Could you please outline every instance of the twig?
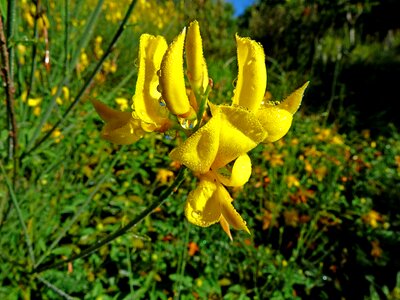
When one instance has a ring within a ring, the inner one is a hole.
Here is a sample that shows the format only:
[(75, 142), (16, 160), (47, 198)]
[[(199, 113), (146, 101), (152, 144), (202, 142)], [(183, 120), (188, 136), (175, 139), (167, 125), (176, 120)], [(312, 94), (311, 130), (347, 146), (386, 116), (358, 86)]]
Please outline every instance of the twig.
[(1, 73), (5, 86), (7, 110), (8, 121), (9, 135), (9, 151), (8, 155), (9, 159), (14, 159), (14, 175), (16, 172), (16, 153), (18, 145), (17, 136), (17, 125), (15, 112), (14, 107), (14, 96), (15, 90), (10, 67), (10, 58), (8, 49), (7, 42), (4, 30), (3, 21), (0, 16), (0, 42), (1, 62), (2, 60), (1, 69)]
[(37, 279), (47, 286), (49, 288), (58, 294), (58, 295), (63, 297), (68, 300), (74, 300), (78, 298), (76, 298), (71, 296), (66, 293), (60, 289), (43, 278), (39, 276), (37, 276)]

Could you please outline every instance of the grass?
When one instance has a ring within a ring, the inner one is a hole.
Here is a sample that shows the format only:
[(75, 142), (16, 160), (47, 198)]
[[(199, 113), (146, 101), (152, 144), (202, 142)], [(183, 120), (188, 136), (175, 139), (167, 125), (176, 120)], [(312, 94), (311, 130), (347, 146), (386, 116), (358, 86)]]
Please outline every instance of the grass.
[[(297, 113), (290, 133), (277, 143), (261, 145), (250, 152), (254, 173), (244, 188), (230, 190), (238, 210), (247, 222), (252, 235), (235, 230), (233, 243), (217, 225), (206, 228), (196, 227), (186, 221), (183, 208), (187, 195), (197, 184), (192, 175), (186, 175), (181, 185), (161, 206), (126, 233), (84, 257), (79, 257), (87, 249), (133, 220), (154, 201), (161, 201), (178, 174), (178, 169), (167, 156), (177, 142), (158, 134), (150, 135), (132, 145), (115, 146), (99, 138), (102, 123), (88, 100), (95, 98), (117, 107), (116, 97), (129, 99), (133, 95), (136, 72), (135, 59), (139, 34), (148, 29), (173, 36), (180, 31), (181, 10), (160, 6), (166, 15), (175, 14), (175, 21), (151, 28), (155, 12), (148, 10), (144, 21), (131, 19), (122, 28), (119, 43), (111, 47), (129, 3), (112, 8), (111, 1), (92, 1), (99, 8), (90, 10), (81, 2), (42, 2), (41, 14), (32, 14), (33, 4), (23, 2), (17, 9), (18, 32), (6, 41), (15, 51), (15, 105), (19, 146), (14, 157), (8, 155), (8, 124), (5, 117), (1, 119), (0, 160), (0, 298), (7, 299), (315, 299), (400, 299), (400, 262), (398, 258), (400, 215), (397, 205), (400, 177), (400, 134), (394, 126), (388, 125), (384, 135), (374, 135), (372, 128), (343, 132), (341, 124), (328, 122), (319, 114)], [(228, 103), (232, 97), (236, 68), (235, 54), (222, 60), (217, 56), (207, 61), (214, 85), (210, 95), (216, 103)], [(303, 75), (284, 71), (277, 61), (270, 59), (268, 89), (279, 99), (298, 86)], [(75, 256), (81, 258), (38, 272), (34, 271)], [(41, 59), (50, 50), (50, 69)], [(133, 9), (134, 19), (143, 8), (139, 6)], [(0, 109), (1, 116), (8, 116), (4, 104)], [(106, 57), (99, 72), (95, 71), (102, 59)]]

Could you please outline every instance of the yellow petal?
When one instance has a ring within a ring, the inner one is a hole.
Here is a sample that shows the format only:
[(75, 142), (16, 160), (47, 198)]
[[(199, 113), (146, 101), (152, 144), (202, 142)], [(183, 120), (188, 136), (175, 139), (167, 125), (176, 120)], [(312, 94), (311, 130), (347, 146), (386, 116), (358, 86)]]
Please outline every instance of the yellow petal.
[(144, 133), (141, 128), (140, 121), (133, 118), (131, 112), (123, 112), (115, 110), (110, 108), (106, 105), (96, 100), (92, 100), (92, 104), (93, 104), (96, 110), (99, 115), (106, 123), (102, 131), (102, 138), (114, 143), (119, 144), (131, 144), (135, 142), (141, 138)]
[(203, 95), (208, 85), (208, 72), (206, 63), (203, 54), (202, 42), (199, 25), (197, 21), (194, 21), (189, 25), (187, 34), (185, 47), (186, 53), (187, 68), (188, 76), (191, 87)]
[(220, 222), (220, 224), (225, 233), (227, 234), (231, 241), (233, 241), (233, 238), (231, 233), (229, 224), (226, 219), (225, 219), (223, 215), (221, 215)]
[(258, 43), (248, 38), (243, 38), (236, 35), (238, 64), (238, 78), (235, 91), (234, 90), (233, 104), (236, 105), (243, 106), (253, 111), (258, 109), (263, 99), (266, 88), (267, 77), (264, 51), (262, 46)]
[(304, 85), (291, 94), (284, 100), (279, 104), (275, 106), (274, 105), (266, 106), (260, 109), (256, 113), (257, 117), (265, 130), (267, 131), (268, 135), (263, 142), (273, 142), (278, 140), (284, 136), (289, 130), (291, 126), (293, 118), (293, 114), (297, 111), (301, 103), (304, 92), (310, 82), (306, 82)]
[(29, 98), (28, 101), (28, 106), (33, 107), (37, 106), (41, 103), (42, 99), (43, 98)]
[(185, 165), (194, 172), (204, 173), (208, 172), (215, 159), (219, 146), (219, 140), (221, 124), (221, 114), (216, 114), (203, 126), (193, 134), (183, 143), (171, 151), (170, 155), (171, 159), (178, 161)]
[(263, 141), (264, 143), (269, 142), (274, 142), (278, 140), (284, 136), (289, 130), (291, 126), (293, 118), (291, 113), (284, 109), (282, 109), (277, 106), (271, 106), (264, 107), (258, 110), (256, 113), (257, 116), (264, 129), (268, 134)]
[(159, 80), (157, 72), (160, 68), (162, 59), (168, 47), (165, 39), (161, 36), (153, 36), (148, 34), (144, 34), (140, 36), (139, 55), (139, 68), (135, 94), (133, 97), (133, 107), (138, 118), (149, 124), (153, 124), (160, 128), (165, 122), (168, 122), (168, 111), (166, 107), (160, 106), (159, 99), (161, 98), (161, 94), (158, 90)]
[(284, 109), (291, 113), (292, 115), (295, 114), (300, 106), (304, 93), (304, 92), (307, 87), (309, 83), (310, 82), (306, 82), (306, 83), (291, 94), (280, 103), (278, 105), (279, 108)]
[(127, 112), (126, 118), (109, 122), (104, 127), (101, 134), (103, 139), (107, 140), (113, 143), (123, 145), (130, 144), (134, 143), (144, 136), (144, 132), (141, 127), (140, 120), (133, 119), (131, 114)]
[(189, 99), (186, 93), (183, 66), (183, 48), (184, 46), (186, 29), (184, 29), (175, 39), (168, 48), (162, 60), (161, 66), (160, 83), (162, 96), (169, 110), (174, 114), (183, 118), (191, 117), (196, 115), (192, 107), (190, 106)]
[(234, 228), (238, 230), (244, 230), (250, 234), (250, 232), (246, 225), (246, 223), (235, 209), (232, 204), (232, 199), (227, 190), (221, 185), (217, 185), (217, 191), (216, 189), (215, 195), (218, 199), (220, 203), (221, 207), (221, 211), (223, 216), (230, 225)]
[(232, 168), (232, 172), (230, 178), (225, 177), (221, 174), (217, 173), (218, 180), (224, 185), (227, 186), (237, 187), (242, 186), (248, 181), (251, 175), (251, 162), (250, 157), (246, 154), (240, 156), (236, 159), (234, 164)]
[(224, 166), (238, 157), (246, 153), (255, 147), (266, 138), (266, 133), (255, 114), (241, 107), (221, 106), (216, 107), (211, 105), (213, 115), (216, 110), (220, 111), (221, 117), (221, 123), (218, 152), (212, 165), (212, 169), (216, 170)]
[(201, 180), (196, 189), (189, 193), (186, 203), (185, 208), (185, 214), (189, 222), (202, 227), (206, 227), (211, 225), (219, 221), (221, 216), (221, 210), (219, 200), (215, 193), (217, 189), (217, 185), (212, 181), (205, 177), (201, 179)]

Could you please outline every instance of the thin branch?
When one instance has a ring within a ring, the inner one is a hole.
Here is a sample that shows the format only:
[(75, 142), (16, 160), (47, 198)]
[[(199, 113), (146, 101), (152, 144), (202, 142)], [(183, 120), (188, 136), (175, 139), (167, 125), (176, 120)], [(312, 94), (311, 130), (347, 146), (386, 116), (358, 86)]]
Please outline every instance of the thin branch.
[(32, 273), (39, 273), (49, 269), (57, 268), (75, 260), (81, 258), (85, 257), (105, 245), (109, 243), (113, 240), (124, 234), (129, 230), (140, 222), (152, 212), (156, 208), (160, 206), (180, 185), (183, 181), (185, 177), (186, 171), (186, 167), (181, 167), (175, 180), (169, 187), (162, 192), (158, 198), (154, 201), (144, 210), (135, 218), (126, 225), (115, 232), (109, 235), (88, 248), (87, 248), (78, 254), (73, 256), (68, 259), (60, 261), (56, 261), (55, 263), (44, 265), (33, 270)]
[(59, 295), (59, 296), (63, 297), (68, 300), (76, 300), (77, 298), (71, 296), (66, 293), (60, 289), (49, 282), (43, 278), (39, 276), (37, 276), (37, 279), (47, 286), (49, 288)]
[[(8, 49), (8, 45), (5, 34), (2, 18), (0, 16), (0, 40), (1, 66), (1, 74), (3, 78), (6, 95), (7, 113), (8, 118), (9, 138), (9, 151), (8, 155), (9, 159), (14, 159), (15, 163), (16, 151), (18, 146), (17, 135), (17, 127), (16, 116), (14, 106), (15, 105), (14, 96), (15, 91), (10, 65), (10, 58)], [(13, 171), (16, 172), (16, 170)]]

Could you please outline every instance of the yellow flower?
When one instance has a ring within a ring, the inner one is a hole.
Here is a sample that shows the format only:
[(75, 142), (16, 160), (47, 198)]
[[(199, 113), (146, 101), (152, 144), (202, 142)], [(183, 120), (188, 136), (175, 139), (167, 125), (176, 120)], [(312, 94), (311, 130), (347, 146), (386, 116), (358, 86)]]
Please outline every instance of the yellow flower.
[(289, 188), (293, 186), (298, 187), (300, 186), (300, 182), (299, 181), (296, 177), (297, 176), (292, 175), (288, 175), (286, 178), (286, 181)]
[(212, 170), (199, 176), (200, 181), (196, 189), (189, 193), (185, 208), (185, 214), (189, 222), (199, 226), (206, 227), (218, 222), (220, 222), (222, 227), (232, 240), (230, 232), (229, 225), (236, 229), (244, 230), (250, 233), (246, 225), (246, 223), (232, 205), (233, 200), (224, 186), (230, 186), (234, 187), (241, 186), (247, 182), (251, 174), (251, 164), (250, 159), (246, 154), (237, 158), (233, 166), (230, 177), (226, 177), (217, 171)]
[(40, 97), (36, 98), (29, 98), (28, 101), (28, 106), (32, 107), (36, 107), (36, 106), (40, 105), (41, 101), (42, 103), (42, 98), (38, 98)]
[(186, 27), (175, 39), (168, 48), (168, 49), (162, 60), (160, 72), (160, 81), (162, 96), (169, 110), (174, 114), (182, 118), (187, 118), (192, 119), (196, 117), (196, 113), (191, 105), (186, 91), (183, 66), (183, 55), (186, 31)]
[[(243, 229), (248, 231), (246, 224), (231, 204), (232, 199), (223, 185), (238, 187), (246, 183), (251, 173), (251, 163), (246, 153), (262, 142), (274, 141), (282, 137), (288, 130), (292, 121), (292, 116), (298, 109), (305, 89), (308, 83), (292, 94), (280, 104), (260, 107), (264, 98), (267, 79), (264, 52), (262, 46), (248, 38), (243, 38), (236, 36), (238, 51), (238, 79), (231, 106), (209, 104), (212, 117), (205, 125), (191, 135), (186, 141), (171, 152), (170, 157), (185, 165), (197, 174), (200, 180), (198, 187), (189, 194), (185, 211), (187, 219), (194, 224), (205, 227), (220, 221), (223, 228), (230, 238), (229, 224), (237, 229)], [(169, 75), (177, 74), (175, 82), (168, 87), (162, 84), (162, 88), (168, 89), (171, 94), (163, 90), (163, 96), (170, 110), (174, 109), (176, 114), (181, 116), (190, 114), (190, 102), (185, 92), (182, 63), (184, 30), (174, 42), (179, 51), (171, 54), (168, 49), (166, 56), (168, 65), (171, 69), (163, 70), (163, 63), (161, 71), (160, 82), (167, 81)], [(198, 87), (205, 84), (202, 78), (206, 74), (203, 70), (202, 50), (198, 50), (192, 59), (197, 59), (197, 64), (192, 64), (192, 68), (199, 68), (198, 73), (204, 75), (197, 75)], [(230, 182), (221, 178), (221, 171), (227, 169), (226, 165), (234, 161), (234, 167), (230, 173)], [(201, 48), (201, 38), (197, 41), (187, 38), (192, 42), (191, 49)], [(235, 181), (239, 167), (245, 179)], [(176, 67), (176, 73), (171, 70)], [(190, 74), (196, 73), (191, 69)], [(248, 161), (244, 163), (244, 156)], [(178, 112), (177, 108), (183, 109)]]
[(174, 173), (172, 171), (165, 169), (161, 169), (157, 172), (156, 179), (156, 180), (160, 182), (162, 184), (166, 184), (170, 179), (174, 177)]
[(383, 218), (381, 214), (378, 212), (374, 210), (370, 210), (366, 215), (362, 216), (363, 221), (367, 224), (369, 224), (372, 228), (376, 228), (380, 225), (379, 224), (378, 222), (382, 222)]
[(112, 109), (98, 101), (94, 100), (92, 102), (96, 110), (100, 116), (106, 123), (101, 134), (103, 138), (117, 144), (130, 144), (135, 142), (141, 138), (145, 132), (159, 131), (162, 132), (168, 129), (170, 122), (168, 118), (169, 111), (164, 107), (160, 106), (159, 101), (160, 94), (157, 88), (158, 84), (157, 72), (160, 66), (162, 58), (166, 50), (167, 46), (165, 39), (162, 37), (157, 37), (146, 34), (143, 34), (140, 39), (139, 52), (139, 69), (135, 95), (133, 97), (133, 104), (134, 112), (123, 112)]
[(128, 100), (127, 99), (122, 97), (119, 97), (115, 99), (115, 101), (119, 106), (120, 110), (123, 111), (127, 110), (129, 106), (128, 104)]
[(141, 138), (145, 134), (141, 127), (140, 120), (134, 119), (131, 112), (123, 112), (112, 109), (107, 106), (99, 101), (95, 100), (92, 100), (92, 104), (93, 104), (97, 112), (100, 116), (106, 123), (102, 130), (101, 136), (105, 139), (114, 143), (123, 145), (126, 144), (131, 144), (135, 142)]
[[(291, 126), (293, 115), (299, 108), (307, 82), (278, 105), (266, 104), (266, 85), (267, 77), (264, 50), (260, 44), (248, 38), (236, 36), (238, 64), (238, 78), (231, 105), (214, 105), (208, 100), (209, 82), (207, 66), (203, 56), (202, 41), (198, 22), (194, 21), (177, 36), (169, 46), (163, 37), (144, 34), (140, 37), (139, 52), (139, 69), (135, 95), (133, 97), (133, 113), (116, 111), (97, 101), (93, 101), (95, 108), (106, 124), (103, 129), (102, 136), (111, 141), (122, 144), (133, 143), (142, 137), (145, 132), (164, 132), (171, 128), (184, 131), (189, 137), (181, 144), (171, 151), (169, 157), (192, 170), (199, 180), (199, 184), (188, 196), (185, 208), (185, 215), (192, 224), (205, 227), (218, 222), (231, 239), (230, 226), (249, 232), (245, 222), (232, 205), (232, 199), (226, 187), (241, 187), (248, 181), (251, 174), (251, 162), (247, 153), (261, 143), (276, 141), (285, 135)], [(184, 52), (186, 56), (187, 72), (189, 87), (185, 84)], [(211, 119), (204, 115), (208, 105), (211, 113)]]
[(133, 97), (133, 101), (134, 117), (143, 121), (143, 129), (149, 132), (157, 130), (163, 132), (170, 124), (168, 117), (169, 113), (166, 107), (161, 105), (159, 101), (161, 94), (158, 89), (158, 85), (160, 84), (157, 73), (160, 68), (161, 62), (168, 47), (165, 39), (161, 36), (155, 36), (144, 34), (140, 37), (139, 54), (139, 69), (135, 93)]

